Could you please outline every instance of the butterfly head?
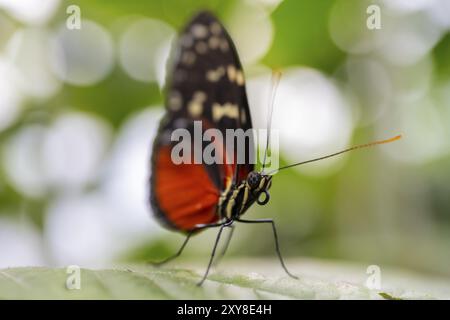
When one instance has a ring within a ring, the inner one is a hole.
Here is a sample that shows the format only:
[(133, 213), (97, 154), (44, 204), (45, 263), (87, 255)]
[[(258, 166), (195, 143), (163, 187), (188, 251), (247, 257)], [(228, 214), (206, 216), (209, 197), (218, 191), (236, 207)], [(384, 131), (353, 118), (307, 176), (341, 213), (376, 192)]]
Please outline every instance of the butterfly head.
[(270, 199), (270, 195), (268, 191), (272, 184), (272, 176), (263, 174), (255, 171), (251, 171), (248, 175), (246, 181), (249, 187), (251, 192), (254, 196), (256, 198), (256, 202), (261, 205), (265, 205)]

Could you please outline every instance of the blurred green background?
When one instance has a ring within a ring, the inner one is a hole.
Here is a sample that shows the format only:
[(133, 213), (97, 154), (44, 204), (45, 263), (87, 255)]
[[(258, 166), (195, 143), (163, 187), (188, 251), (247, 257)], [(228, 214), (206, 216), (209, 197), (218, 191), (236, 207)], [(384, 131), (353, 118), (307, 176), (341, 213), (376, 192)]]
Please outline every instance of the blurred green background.
[[(72, 264), (91, 267), (107, 266), (117, 262), (157, 260), (175, 252), (183, 239), (181, 235), (162, 229), (153, 219), (147, 202), (150, 148), (162, 112), (167, 59), (177, 32), (196, 11), (207, 8), (221, 19), (235, 41), (245, 69), (252, 114), (256, 128), (264, 128), (271, 70), (278, 67), (283, 73), (274, 111), (274, 128), (279, 130), (282, 164), (300, 161), (336, 151), (349, 145), (404, 134), (402, 141), (279, 173), (274, 179), (269, 206), (255, 206), (246, 214), (248, 218), (273, 217), (278, 225), (280, 242), (285, 256), (349, 260), (370, 264), (397, 266), (438, 274), (450, 275), (450, 35), (450, 6), (447, 0), (423, 1), (300, 0), (194, 1), (181, 0), (109, 1), (24, 1), (0, 0), (0, 267), (31, 265), (58, 266)], [(228, 255), (233, 257), (264, 256), (274, 258), (273, 241), (264, 226), (238, 225)], [(184, 258), (207, 262), (216, 232), (208, 231), (195, 238), (185, 252)], [(367, 27), (367, 9), (372, 3), (380, 8), (381, 28), (372, 30)], [(70, 30), (65, 23), (74, 16), (70, 4), (80, 8), (81, 29)]]

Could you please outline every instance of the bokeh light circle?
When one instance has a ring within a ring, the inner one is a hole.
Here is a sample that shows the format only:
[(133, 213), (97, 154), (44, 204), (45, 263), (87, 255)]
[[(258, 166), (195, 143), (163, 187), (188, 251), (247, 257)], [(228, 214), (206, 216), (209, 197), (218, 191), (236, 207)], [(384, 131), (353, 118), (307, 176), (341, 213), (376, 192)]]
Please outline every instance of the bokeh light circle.
[(83, 18), (80, 29), (69, 30), (64, 23), (59, 28), (54, 35), (52, 47), (52, 69), (59, 78), (65, 82), (73, 85), (84, 86), (92, 85), (104, 79), (110, 72), (114, 65), (114, 48), (112, 39), (107, 30), (95, 22)]
[(33, 265), (34, 266), (41, 266), (45, 264), (44, 257), (44, 247), (38, 229), (28, 222), (28, 221), (11, 219), (6, 217), (0, 217), (0, 268), (7, 268)]
[(42, 146), (42, 158), (43, 168), (50, 185), (57, 188), (73, 188), (82, 187), (89, 183), (94, 181), (98, 176), (101, 163), (106, 152), (112, 134), (111, 129), (106, 122), (98, 118), (79, 112), (72, 112), (61, 115), (57, 118), (47, 130)]
[(47, 22), (53, 15), (59, 6), (60, 0), (42, 0), (38, 1), (32, 0), (0, 0), (0, 8), (4, 9), (12, 16), (18, 20), (26, 24), (35, 25), (41, 25)]
[(237, 48), (241, 61), (246, 65), (255, 63), (266, 54), (272, 44), (273, 36), (273, 25), (268, 12), (258, 5), (252, 4), (249, 2), (240, 2), (231, 13), (229, 18), (226, 21), (227, 29), (231, 36)]
[(47, 187), (46, 178), (42, 168), (40, 153), (41, 144), (46, 132), (46, 128), (41, 125), (29, 125), (11, 136), (6, 142), (3, 148), (3, 165), (5, 169), (6, 177), (11, 184), (16, 190), (29, 197), (42, 197), (47, 191)]
[(367, 26), (367, 21), (368, 15), (366, 11), (370, 3), (366, 1), (356, 0), (338, 0), (333, 3), (330, 14), (328, 29), (333, 42), (343, 51), (354, 54), (359, 54), (368, 53), (380, 45), (383, 39), (379, 30), (370, 30)]
[(60, 81), (56, 78), (51, 69), (50, 53), (50, 35), (45, 29), (35, 28), (29, 28), (16, 31), (8, 43), (6, 48), (6, 52), (8, 56), (14, 64), (19, 72), (20, 76), (20, 85), (23, 92), (33, 98), (47, 98), (53, 95), (60, 89), (61, 85)]
[(154, 226), (155, 221), (149, 217), (150, 208), (149, 201), (149, 192), (150, 160), (151, 144), (157, 132), (159, 121), (162, 117), (163, 113), (163, 107), (151, 107), (132, 115), (125, 123), (119, 133), (114, 145), (109, 159), (105, 167), (105, 177), (102, 182), (102, 189), (106, 197), (114, 206), (119, 214), (114, 221), (117, 223), (117, 228), (133, 230), (134, 236), (128, 235), (128, 238), (136, 238), (148, 233)]
[(84, 196), (76, 195), (68, 195), (56, 199), (50, 203), (47, 213), (47, 217), (44, 228), (46, 241), (48, 244), (51, 258), (56, 265), (67, 265), (74, 264), (86, 267), (99, 267), (104, 266), (113, 259), (114, 253), (114, 246), (119, 243), (110, 232), (108, 225), (108, 216), (114, 209), (108, 206), (101, 198), (94, 195), (88, 195)]
[(12, 64), (10, 60), (5, 59), (0, 55), (0, 127), (0, 131), (10, 126), (16, 119), (19, 115), (21, 111), (22, 94), (20, 90), (20, 75), (16, 67)]
[(134, 79), (145, 82), (158, 81), (161, 87), (165, 79), (166, 66), (166, 62), (170, 52), (172, 41), (175, 35), (173, 28), (160, 20), (144, 18), (135, 19), (125, 27), (125, 31), (121, 34), (119, 42), (119, 60), (120, 64), (127, 74)]
[[(335, 151), (347, 146), (350, 139), (353, 127), (352, 111), (339, 87), (329, 78), (323, 74), (313, 69), (298, 67), (286, 70), (283, 74), (276, 96), (273, 117), (272, 130), (278, 130), (280, 142), (280, 153), (291, 163), (305, 160)], [(254, 79), (249, 79), (249, 99), (255, 119), (255, 128), (260, 129), (265, 128), (267, 113), (265, 109), (267, 108), (268, 94), (263, 94), (269, 92), (270, 74)], [(332, 164), (337, 163), (340, 159), (332, 159), (308, 167), (306, 171), (299, 167), (304, 173), (315, 175), (325, 175), (333, 172)]]

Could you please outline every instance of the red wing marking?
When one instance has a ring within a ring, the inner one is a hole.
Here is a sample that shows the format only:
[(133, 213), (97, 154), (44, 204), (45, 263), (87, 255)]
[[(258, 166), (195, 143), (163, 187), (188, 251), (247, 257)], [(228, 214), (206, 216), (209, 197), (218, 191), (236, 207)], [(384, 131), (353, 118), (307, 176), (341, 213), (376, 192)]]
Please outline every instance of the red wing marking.
[(214, 223), (220, 218), (216, 213), (216, 208), (220, 193), (211, 180), (204, 166), (200, 164), (181, 164), (177, 165), (172, 162), (170, 148), (169, 146), (163, 146), (157, 151), (156, 161), (153, 174), (155, 178), (153, 186), (159, 207), (169, 221), (179, 229), (187, 231), (194, 229), (196, 225), (203, 224)]

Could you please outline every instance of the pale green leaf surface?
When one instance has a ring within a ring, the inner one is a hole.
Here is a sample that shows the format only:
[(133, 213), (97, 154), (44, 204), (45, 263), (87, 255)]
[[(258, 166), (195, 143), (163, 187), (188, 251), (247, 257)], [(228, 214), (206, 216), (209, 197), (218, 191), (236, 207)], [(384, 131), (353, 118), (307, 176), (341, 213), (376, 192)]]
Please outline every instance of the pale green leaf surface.
[(276, 260), (249, 259), (245, 260), (228, 261), (212, 271), (210, 276), (201, 288), (196, 286), (205, 267), (198, 263), (175, 263), (166, 267), (157, 268), (142, 265), (125, 266), (103, 270), (81, 269), (81, 290), (67, 290), (66, 285), (67, 274), (65, 268), (53, 268), (31, 267), (0, 269), (0, 299), (381, 299), (385, 298), (396, 299), (450, 299), (450, 280), (421, 275), (407, 271), (381, 268), (381, 290), (371, 290), (366, 287), (365, 283), (368, 276), (366, 272), (367, 266), (362, 265), (304, 259), (288, 260), (287, 265), (301, 279), (297, 280), (286, 277)]

